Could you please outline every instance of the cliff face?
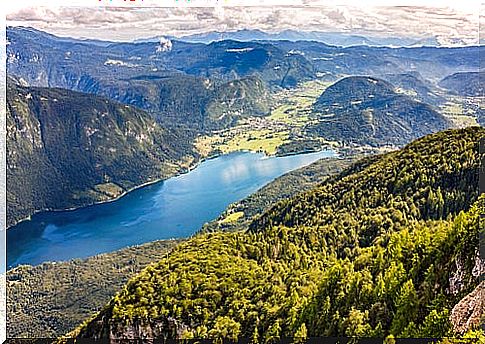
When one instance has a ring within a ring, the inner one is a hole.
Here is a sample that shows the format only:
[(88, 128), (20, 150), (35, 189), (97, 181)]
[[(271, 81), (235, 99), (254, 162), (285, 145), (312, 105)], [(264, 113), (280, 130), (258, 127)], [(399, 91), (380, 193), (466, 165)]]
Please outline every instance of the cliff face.
[(450, 320), (453, 325), (453, 329), (455, 333), (464, 334), (469, 330), (475, 328), (484, 323), (485, 295), (485, 281), (482, 281), (477, 287), (457, 304), (452, 310)]
[[(470, 330), (475, 329), (481, 325), (485, 326), (485, 281), (483, 277), (485, 273), (485, 261), (484, 257), (480, 257), (477, 251), (475, 262), (472, 272), (471, 278), (475, 280), (480, 278), (482, 275), (482, 280), (479, 285), (456, 304), (451, 311), (450, 322), (452, 323), (454, 332), (458, 334), (464, 334)], [(457, 272), (453, 275), (454, 279), (450, 279), (450, 286), (459, 284), (460, 288), (469, 281), (463, 281), (462, 278), (457, 278)], [(457, 269), (458, 275), (464, 276), (460, 268)]]
[(149, 320), (134, 319), (128, 323), (113, 321), (111, 312), (108, 310), (98, 314), (94, 319), (89, 322), (89, 326), (86, 327), (79, 333), (78, 338), (88, 338), (97, 340), (102, 339), (109, 339), (111, 343), (115, 344), (132, 339), (172, 339), (181, 338), (182, 334), (187, 331), (187, 326), (172, 317), (168, 317), (160, 319), (147, 319)]

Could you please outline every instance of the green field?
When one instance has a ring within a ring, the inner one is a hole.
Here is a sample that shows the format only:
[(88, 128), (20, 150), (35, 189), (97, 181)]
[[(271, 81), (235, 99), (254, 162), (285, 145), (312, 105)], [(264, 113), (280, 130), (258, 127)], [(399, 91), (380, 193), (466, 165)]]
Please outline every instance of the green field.
[(244, 216), (244, 212), (240, 211), (236, 212), (235, 212), (228, 215), (222, 220), (220, 222), (221, 224), (225, 224), (234, 223)]
[(204, 156), (208, 156), (214, 151), (218, 151), (222, 153), (227, 153), (246, 150), (250, 151), (263, 152), (268, 155), (273, 155), (277, 153), (279, 147), (283, 144), (296, 141), (290, 139), (291, 136), (297, 136), (301, 133), (304, 126), (312, 122), (309, 116), (313, 104), (320, 95), (331, 83), (318, 80), (313, 80), (301, 84), (299, 87), (291, 90), (284, 90), (275, 94), (274, 98), (278, 104), (271, 112), (269, 116), (263, 118), (259, 117), (250, 117), (240, 121), (235, 127), (209, 135), (199, 137), (196, 141), (195, 145), (200, 154)]
[(309, 119), (308, 114), (311, 109), (311, 107), (316, 100), (321, 94), (331, 83), (317, 80), (313, 80), (304, 83), (300, 86), (290, 92), (283, 92), (279, 96), (284, 98), (279, 106), (273, 110), (271, 114), (268, 118), (272, 120), (282, 122), (292, 126), (301, 127), (308, 123)]
[(469, 109), (466, 109), (462, 103), (458, 101), (449, 101), (444, 104), (441, 108), (442, 113), (457, 127), (477, 126), (478, 124), (473, 112)]
[(263, 152), (268, 155), (274, 155), (278, 147), (287, 141), (288, 136), (288, 132), (273, 132), (270, 130), (264, 130), (260, 131), (249, 131), (236, 136), (235, 137), (219, 146), (220, 150), (224, 153), (227, 153), (235, 151), (246, 150), (259, 152)]

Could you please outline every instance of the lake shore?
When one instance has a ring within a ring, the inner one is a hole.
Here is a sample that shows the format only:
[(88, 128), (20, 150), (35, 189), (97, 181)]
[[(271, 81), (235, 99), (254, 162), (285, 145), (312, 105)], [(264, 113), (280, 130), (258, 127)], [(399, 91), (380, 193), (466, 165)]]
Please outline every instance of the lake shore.
[[(180, 170), (176, 176), (162, 181), (158, 186), (147, 188), (140, 186), (113, 199), (88, 206), (66, 211), (53, 211), (41, 213), (9, 230), (8, 243), (13, 248), (7, 252), (9, 267), (24, 264), (36, 265), (48, 261), (63, 261), (72, 258), (81, 258), (112, 251), (125, 247), (146, 242), (171, 238), (188, 238), (206, 223), (217, 217), (232, 203), (249, 195), (281, 175), (326, 157), (335, 157), (336, 153), (332, 149), (319, 152), (281, 157), (267, 157), (262, 153), (235, 152), (221, 156), (212, 156), (201, 159)], [(202, 164), (210, 160), (218, 160), (214, 163)], [(144, 186), (156, 183), (156, 181), (149, 181)]]
[[(264, 156), (269, 158), (274, 157), (283, 157), (316, 153), (329, 150), (334, 151), (338, 156), (338, 149), (334, 147), (328, 147), (318, 151), (305, 151), (293, 153), (279, 154), (268, 155), (264, 151), (242, 150), (233, 151), (228, 153), (221, 153), (213, 154), (203, 157), (201, 157), (189, 165), (185, 166), (181, 165), (180, 170), (168, 176), (154, 179), (124, 190), (119, 195), (103, 200), (91, 202), (82, 205), (57, 209), (47, 208), (37, 210), (28, 216), (17, 221), (13, 224), (7, 227), (6, 226), (6, 231), (26, 221), (31, 221), (34, 215), (46, 212), (62, 212), (79, 210), (80, 209), (116, 201), (122, 198), (131, 192), (135, 191), (144, 187), (168, 180), (188, 173), (196, 168), (206, 161), (212, 160), (222, 156), (240, 152), (246, 152), (258, 154), (263, 154)], [(115, 184), (119, 186), (116, 182)]]
[[(26, 322), (40, 334), (45, 335), (45, 326), (41, 320), (47, 316), (57, 320), (58, 327), (48, 334), (53, 336), (61, 335), (73, 329), (73, 327), (91, 315), (89, 309), (98, 309), (104, 305), (122, 288), (126, 281), (149, 264), (163, 259), (169, 252), (188, 239), (166, 239), (127, 247), (107, 253), (103, 253), (86, 258), (76, 258), (64, 261), (45, 262), (39, 265), (23, 264), (7, 271), (8, 295), (12, 305), (17, 304), (16, 310), (10, 309), (7, 313), (15, 320), (10, 330), (12, 336), (21, 335), (25, 330), (23, 326)], [(277, 201), (281, 197), (288, 197), (310, 189), (319, 182), (324, 175), (336, 173), (348, 166), (351, 162), (344, 159), (323, 158), (307, 166), (295, 170), (277, 178), (245, 199), (250, 201), (239, 200), (236, 204), (246, 204), (243, 210), (247, 213), (242, 221), (248, 221), (253, 214), (265, 211), (269, 203)], [(42, 299), (34, 303), (28, 301), (31, 293), (44, 291)], [(274, 194), (271, 190), (281, 190), (282, 183), (290, 186), (285, 188), (285, 195)], [(55, 281), (59, 286), (54, 294), (48, 281)], [(13, 300), (22, 300), (20, 306)], [(66, 306), (61, 309), (57, 308), (59, 304)], [(69, 314), (69, 320), (63, 315)], [(192, 235), (204, 234), (197, 232)], [(217, 223), (216, 218), (211, 223)]]
[[(18, 221), (11, 225), (6, 228), (7, 230), (16, 226), (21, 223), (25, 221), (30, 221), (34, 215), (41, 213), (48, 212), (59, 212), (72, 211), (93, 206), (112, 202), (116, 201), (122, 198), (131, 192), (142, 188), (151, 185), (185, 174), (198, 167), (202, 163), (207, 160), (215, 158), (219, 156), (219, 155), (207, 158), (202, 157), (191, 164), (187, 167), (183, 165), (179, 166), (179, 171), (167, 176), (154, 179), (135, 186), (130, 188), (124, 189), (120, 194), (105, 200), (96, 201), (77, 206), (58, 209), (46, 208), (34, 211), (32, 214)], [(115, 184), (119, 186), (116, 182)]]

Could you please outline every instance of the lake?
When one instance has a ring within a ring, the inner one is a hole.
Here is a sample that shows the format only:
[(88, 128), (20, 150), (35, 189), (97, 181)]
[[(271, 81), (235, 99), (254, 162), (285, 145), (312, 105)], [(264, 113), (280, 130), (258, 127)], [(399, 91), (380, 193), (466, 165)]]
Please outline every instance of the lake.
[(201, 228), (203, 224), (218, 217), (230, 204), (244, 198), (281, 175), (325, 157), (336, 156), (332, 150), (281, 157), (267, 157), (260, 153), (241, 152), (225, 155), (202, 162), (198, 167), (187, 173), (137, 189), (115, 201), (66, 211), (40, 213), (33, 215), (31, 220), (24, 221), (7, 231), (7, 260), (9, 268), (21, 264), (35, 265), (47, 261), (59, 261), (86, 257), (156, 240), (189, 237)]

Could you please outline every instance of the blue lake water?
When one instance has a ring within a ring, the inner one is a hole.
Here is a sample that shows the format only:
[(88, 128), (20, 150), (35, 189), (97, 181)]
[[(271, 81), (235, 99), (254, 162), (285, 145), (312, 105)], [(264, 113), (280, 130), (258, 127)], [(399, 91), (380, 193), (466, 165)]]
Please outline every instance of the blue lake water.
[(333, 150), (282, 157), (266, 157), (262, 154), (243, 152), (229, 154), (205, 161), (192, 171), (133, 191), (115, 201), (86, 207), (75, 210), (58, 212), (45, 212), (34, 215), (31, 220), (22, 222), (7, 231), (7, 260), (9, 268), (21, 264), (39, 264), (46, 261), (57, 261), (86, 257), (160, 239), (179, 238), (188, 237), (201, 228), (203, 224), (218, 217), (228, 205), (249, 195), (279, 176), (290, 171), (309, 164), (321, 158), (335, 156)]

